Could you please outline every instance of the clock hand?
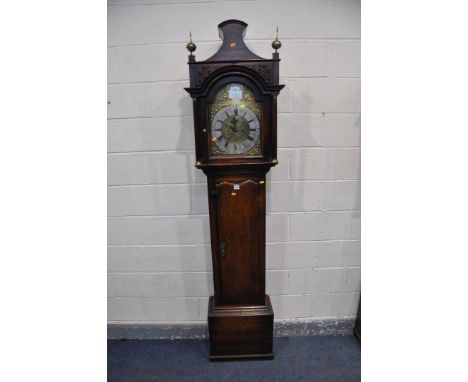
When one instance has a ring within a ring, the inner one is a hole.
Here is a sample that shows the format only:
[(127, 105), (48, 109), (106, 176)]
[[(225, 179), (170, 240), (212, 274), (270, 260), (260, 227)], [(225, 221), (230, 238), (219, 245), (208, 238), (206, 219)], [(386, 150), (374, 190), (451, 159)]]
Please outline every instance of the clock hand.
[(233, 131), (235, 132), (239, 131), (237, 129), (237, 119), (234, 118), (233, 122), (234, 124)]

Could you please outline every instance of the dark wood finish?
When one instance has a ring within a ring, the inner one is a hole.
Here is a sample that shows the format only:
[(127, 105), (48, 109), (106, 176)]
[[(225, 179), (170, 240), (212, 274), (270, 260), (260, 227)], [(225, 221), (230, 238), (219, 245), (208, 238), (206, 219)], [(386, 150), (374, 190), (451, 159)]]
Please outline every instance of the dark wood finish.
[[(189, 56), (190, 87), (186, 89), (193, 99), (196, 160), (195, 166), (207, 174), (214, 289), (214, 295), (210, 299), (208, 313), (211, 360), (245, 359), (249, 358), (268, 359), (273, 357), (273, 311), (269, 297), (265, 293), (265, 174), (277, 164), (276, 131), (277, 96), (284, 85), (279, 85), (279, 53), (273, 53), (272, 59), (264, 59), (251, 52), (244, 44), (243, 37), (247, 24), (237, 20), (228, 20), (218, 25), (224, 42), (219, 51), (207, 60), (197, 62), (194, 55)], [(210, 155), (210, 109), (217, 91), (230, 83), (239, 83), (251, 89), (256, 102), (261, 103), (260, 128), (260, 152), (253, 155)]]
[[(240, 177), (216, 177), (214, 183), (215, 194), (212, 198), (215, 204), (217, 221), (216, 225), (218, 229), (218, 242), (223, 244), (226, 248), (222, 256), (218, 256), (219, 262), (217, 270), (219, 274), (220, 288), (216, 301), (220, 304), (236, 304), (263, 303), (265, 291), (260, 281), (264, 272), (262, 258), (264, 258), (261, 248), (264, 226), (265, 215), (264, 210), (264, 186), (256, 179), (244, 179)], [(234, 184), (239, 184), (240, 190), (234, 190)]]
[[(265, 179), (263, 174), (253, 174), (246, 179), (246, 175), (216, 175), (208, 177), (209, 203), (210, 207), (212, 248), (213, 256), (213, 269), (215, 285), (215, 301), (217, 305), (228, 304), (263, 304), (265, 296)], [(222, 241), (226, 246), (224, 255), (219, 253), (219, 245)], [(239, 190), (234, 190), (235, 183), (239, 186)]]
[(213, 297), (210, 297), (208, 315), (211, 355), (210, 359), (216, 360), (244, 358), (257, 358), (270, 359), (274, 357), (273, 350), (273, 321), (274, 315), (269, 296), (266, 295), (262, 304), (256, 305), (235, 305), (215, 306)]
[(243, 38), (247, 24), (239, 20), (226, 20), (218, 25), (220, 37), (223, 39), (223, 43), (218, 52), (217, 52), (207, 60), (209, 62), (214, 61), (218, 62), (227, 61), (229, 62), (241, 60), (256, 60), (263, 61), (263, 59), (252, 52), (248, 49), (243, 40)]

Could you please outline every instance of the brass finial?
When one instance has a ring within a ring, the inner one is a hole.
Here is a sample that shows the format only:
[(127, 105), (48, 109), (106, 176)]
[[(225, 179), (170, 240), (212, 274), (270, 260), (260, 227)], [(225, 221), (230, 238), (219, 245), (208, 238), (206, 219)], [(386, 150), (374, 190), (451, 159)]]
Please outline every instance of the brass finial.
[(191, 56), (192, 54), (196, 49), (196, 46), (192, 41), (191, 31), (189, 31), (190, 39), (189, 43), (186, 46), (186, 48), (190, 53)]
[(277, 26), (276, 33), (276, 39), (272, 42), (272, 46), (275, 50), (276, 53), (277, 51), (282, 45), (280, 40), (278, 40), (278, 29), (279, 29)]

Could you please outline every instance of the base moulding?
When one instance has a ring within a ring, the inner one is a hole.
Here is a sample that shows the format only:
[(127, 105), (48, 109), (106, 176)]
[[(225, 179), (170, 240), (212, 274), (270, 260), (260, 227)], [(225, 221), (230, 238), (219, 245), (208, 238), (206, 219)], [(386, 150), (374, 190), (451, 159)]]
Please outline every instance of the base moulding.
[[(107, 324), (107, 335), (108, 339), (208, 339), (208, 323), (167, 324), (153, 323), (118, 323), (112, 322)], [(273, 326), (273, 336), (278, 337), (301, 336), (326, 335), (352, 335), (356, 322), (356, 318), (352, 317), (336, 318), (302, 320), (275, 320)]]

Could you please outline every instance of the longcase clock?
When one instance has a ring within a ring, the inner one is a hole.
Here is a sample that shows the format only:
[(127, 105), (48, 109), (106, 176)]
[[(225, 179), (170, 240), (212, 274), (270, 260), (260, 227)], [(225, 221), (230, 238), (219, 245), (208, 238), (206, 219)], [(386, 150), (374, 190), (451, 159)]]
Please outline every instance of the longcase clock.
[(210, 359), (214, 360), (238, 358), (273, 358), (273, 311), (269, 296), (265, 294), (265, 190), (267, 186), (265, 177), (270, 168), (278, 163), (277, 158), (276, 128), (277, 122), (277, 96), (284, 85), (279, 84), (279, 55), (277, 51), (281, 44), (277, 38), (272, 45), (275, 50), (271, 59), (264, 59), (256, 55), (247, 48), (243, 40), (247, 24), (238, 20), (227, 20), (218, 25), (222, 45), (216, 54), (204, 61), (196, 61), (192, 52), (197, 48), (191, 40), (187, 47), (190, 52), (189, 59), (190, 87), (185, 89), (193, 99), (196, 158), (195, 166), (207, 174), (214, 289), (214, 295), (209, 299), (208, 317), (210, 344)]

